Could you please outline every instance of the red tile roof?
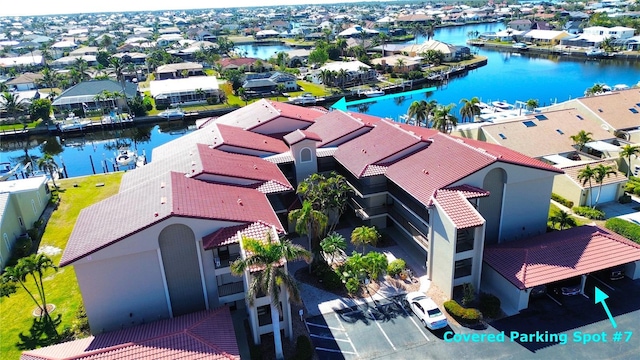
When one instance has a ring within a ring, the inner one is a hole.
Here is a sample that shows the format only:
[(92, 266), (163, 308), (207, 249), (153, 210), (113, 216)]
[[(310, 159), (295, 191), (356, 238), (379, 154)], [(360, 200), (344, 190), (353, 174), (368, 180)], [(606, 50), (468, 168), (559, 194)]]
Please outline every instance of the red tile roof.
[(241, 223), (261, 221), (274, 225), (280, 231), (282, 226), (265, 195), (256, 190), (242, 187), (208, 183), (185, 177), (182, 173), (171, 172), (151, 179), (136, 187), (129, 189), (82, 210), (60, 261), (60, 266), (65, 266), (164, 220), (173, 216), (212, 220), (230, 221)]
[(241, 225), (223, 228), (203, 237), (203, 247), (208, 250), (213, 248), (227, 245), (239, 242), (243, 235), (252, 238), (262, 239), (267, 232), (271, 231), (271, 225), (261, 222), (256, 222), (254, 223), (249, 223)]
[(191, 360), (199, 359), (222, 360), (241, 359), (234, 331), (231, 315), (228, 307), (223, 307), (215, 310), (203, 311), (137, 326), (126, 329), (91, 336), (86, 338), (23, 352), (20, 360), (79, 360), (84, 359), (98, 360), (129, 359), (133, 360), (146, 359), (180, 359)]
[[(421, 138), (401, 129), (397, 126), (385, 121), (380, 121), (375, 128), (367, 133), (345, 143), (339, 146), (334, 156), (344, 167), (357, 177), (363, 177), (369, 165), (380, 165), (379, 163), (388, 162), (394, 155), (398, 156), (403, 152), (408, 152), (418, 150), (416, 146), (422, 142)], [(425, 141), (421, 147), (425, 147), (428, 145)]]
[(386, 174), (388, 178), (424, 204), (428, 206), (436, 190), (444, 188), (460, 180), (493, 163), (500, 161), (552, 171), (557, 173), (562, 171), (554, 167), (499, 146), (473, 140), (457, 138), (441, 133), (436, 133), (430, 138), (434, 141), (428, 147), (393, 164), (387, 169)]
[(295, 144), (303, 140), (308, 139), (320, 142), (322, 139), (315, 133), (311, 131), (298, 129), (284, 136), (284, 140), (290, 145)]
[(586, 225), (562, 231), (553, 232), (524, 240), (510, 242), (491, 247), (486, 247), (483, 261), (520, 289), (524, 289), (565, 279), (640, 260), (640, 245), (610, 231), (595, 225)]
[[(261, 152), (266, 152), (276, 154), (288, 151), (289, 147), (282, 140), (249, 131), (237, 127), (221, 124), (216, 125), (222, 137), (221, 139), (215, 139), (211, 145), (218, 147), (224, 145), (246, 149), (257, 150)], [(228, 150), (225, 146), (225, 151), (232, 152), (234, 151)]]
[[(434, 196), (434, 202), (441, 207), (454, 224), (457, 229), (463, 229), (480, 226), (485, 223), (484, 219), (471, 204), (466, 197), (467, 192), (463, 191), (447, 189), (440, 189), (442, 190), (437, 190)], [(477, 192), (468, 192), (474, 197), (481, 193)], [(488, 196), (488, 192), (484, 192), (482, 196)]]
[(350, 135), (368, 131), (373, 128), (373, 125), (381, 120), (380, 118), (365, 115), (363, 120), (360, 114), (346, 112), (339, 110), (334, 110), (316, 119), (315, 123), (307, 129), (319, 135), (322, 140), (318, 146), (334, 146), (339, 145), (348, 139)]
[(267, 134), (290, 132), (299, 128), (304, 128), (313, 123), (315, 119), (324, 113), (315, 109), (262, 99), (256, 102), (220, 117), (216, 121), (217, 124), (224, 124), (238, 127), (247, 130), (251, 130), (258, 133)]
[(224, 68), (230, 65), (239, 66), (237, 67), (244, 66), (248, 66), (252, 65), (257, 61), (260, 59), (252, 58), (224, 58), (219, 60), (220, 65)]

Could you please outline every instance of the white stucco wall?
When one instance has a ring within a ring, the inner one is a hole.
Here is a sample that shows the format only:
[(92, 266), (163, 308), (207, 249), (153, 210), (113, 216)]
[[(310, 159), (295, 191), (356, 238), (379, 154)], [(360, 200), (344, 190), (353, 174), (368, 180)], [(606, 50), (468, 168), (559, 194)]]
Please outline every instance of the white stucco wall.
[(482, 271), (482, 276), (481, 287), (482, 291), (493, 294), (499, 298), (501, 302), (501, 309), (508, 315), (513, 315), (528, 307), (529, 291), (519, 289), (488, 265), (484, 264)]
[(434, 207), (431, 212), (431, 228), (430, 241), (429, 262), (428, 266), (431, 280), (447, 296), (452, 297), (453, 291), (453, 278), (455, 266), (454, 258), (455, 254), (456, 231), (453, 224), (440, 207)]

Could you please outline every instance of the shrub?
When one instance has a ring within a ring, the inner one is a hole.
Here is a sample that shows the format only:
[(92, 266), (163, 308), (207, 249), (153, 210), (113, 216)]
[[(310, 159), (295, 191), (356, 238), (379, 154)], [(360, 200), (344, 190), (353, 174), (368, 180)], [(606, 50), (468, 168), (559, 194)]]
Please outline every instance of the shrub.
[(313, 355), (313, 350), (312, 345), (308, 337), (304, 335), (297, 336), (296, 345), (296, 352), (292, 359), (299, 360), (308, 360), (312, 359)]
[(334, 271), (326, 262), (322, 261), (317, 261), (312, 264), (312, 272), (318, 279), (323, 285), (326, 290), (338, 290), (343, 288), (343, 284), (339, 274)]
[(360, 288), (360, 284), (357, 278), (352, 277), (347, 279), (345, 285), (346, 289), (349, 294), (353, 295), (357, 294)]
[(472, 284), (470, 283), (464, 283), (463, 286), (463, 297), (462, 302), (464, 306), (469, 306), (475, 299), (475, 290)]
[(561, 204), (566, 207), (571, 208), (573, 208), (574, 204), (575, 203), (557, 194), (553, 193), (552, 192), (551, 199)]
[(211, 96), (206, 98), (206, 103), (209, 105), (214, 105), (219, 103), (219, 101), (218, 97), (215, 97)]
[(620, 196), (618, 200), (620, 204), (626, 204), (631, 203), (632, 199), (630, 195), (625, 195), (627, 194)]
[(145, 95), (143, 99), (143, 105), (147, 112), (153, 110), (153, 103), (151, 97)]
[(447, 312), (455, 318), (458, 322), (466, 324), (472, 324), (477, 322), (482, 319), (482, 314), (479, 310), (472, 308), (466, 308), (461, 306), (454, 300), (449, 300), (444, 303), (444, 306)]
[(13, 250), (16, 257), (20, 258), (28, 256), (31, 252), (33, 244), (32, 238), (28, 235), (23, 235), (17, 239)]
[(633, 241), (640, 244), (640, 225), (635, 224), (625, 220), (617, 218), (611, 218), (606, 221), (605, 226), (608, 229)]
[(406, 262), (402, 259), (396, 259), (392, 261), (388, 265), (387, 269), (387, 273), (391, 276), (395, 276), (399, 274), (400, 274), (400, 272), (404, 270), (406, 266)]
[(501, 310), (500, 309), (501, 303), (499, 298), (491, 294), (487, 293), (481, 293), (479, 297), (479, 310), (485, 315), (491, 318), (495, 318), (500, 315)]
[(601, 220), (605, 218), (605, 213), (602, 211), (586, 206), (580, 206), (578, 207), (574, 207), (573, 210), (576, 214), (586, 217), (593, 220)]

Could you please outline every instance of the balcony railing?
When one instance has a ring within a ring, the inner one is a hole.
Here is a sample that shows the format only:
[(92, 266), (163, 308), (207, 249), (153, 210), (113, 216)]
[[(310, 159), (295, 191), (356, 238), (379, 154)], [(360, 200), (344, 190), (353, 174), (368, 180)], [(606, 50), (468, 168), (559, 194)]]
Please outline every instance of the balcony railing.
[(239, 253), (235, 254), (230, 254), (228, 258), (224, 259), (217, 257), (214, 258), (215, 267), (216, 269), (221, 268), (229, 267), (230, 263), (234, 261), (240, 257)]
[(227, 296), (244, 292), (244, 289), (243, 282), (236, 282), (234, 283), (230, 283), (218, 286), (218, 296), (221, 297)]
[(357, 216), (364, 220), (366, 220), (373, 216), (386, 214), (388, 210), (388, 205), (383, 205), (371, 207), (363, 207), (358, 201), (351, 197), (350, 202), (355, 211)]

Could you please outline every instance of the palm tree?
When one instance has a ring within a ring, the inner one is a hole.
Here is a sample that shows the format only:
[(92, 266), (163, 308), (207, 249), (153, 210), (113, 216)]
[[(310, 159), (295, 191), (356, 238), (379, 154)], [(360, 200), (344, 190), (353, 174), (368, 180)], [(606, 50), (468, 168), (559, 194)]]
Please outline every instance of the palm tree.
[(5, 91), (0, 96), (0, 107), (13, 117), (14, 120), (17, 120), (26, 127), (26, 124), (23, 119), (18, 117), (18, 113), (24, 112), (28, 107), (25, 99), (20, 99), (18, 94)]
[(340, 48), (341, 55), (341, 59), (345, 58), (344, 57), (344, 51), (346, 50), (347, 46), (347, 41), (343, 38), (338, 38), (336, 41), (336, 45), (339, 50)]
[(539, 106), (539, 103), (537, 99), (530, 99), (526, 101), (526, 106), (528, 110), (532, 111)]
[(586, 89), (584, 94), (588, 97), (601, 94), (605, 92), (605, 85), (603, 84), (594, 84), (593, 86)]
[(382, 273), (387, 270), (388, 262), (387, 256), (383, 254), (378, 252), (370, 252), (365, 256), (363, 257), (363, 261), (366, 272), (369, 274), (371, 280), (377, 280)]
[(77, 72), (79, 74), (79, 78), (80, 82), (87, 80), (89, 78), (88, 69), (88, 62), (84, 59), (80, 57), (75, 60), (73, 67)]
[(593, 169), (595, 173), (594, 179), (599, 186), (598, 188), (598, 192), (594, 206), (595, 208), (599, 201), (601, 193), (602, 186), (605, 179), (610, 177), (611, 174), (617, 176), (617, 170), (612, 166), (600, 164)]
[[(15, 266), (5, 268), (3, 275), (3, 281), (17, 283), (22, 287), (41, 310), (41, 316), (44, 316), (46, 320), (51, 320), (47, 309), (46, 294), (44, 289), (43, 276), (50, 269), (57, 271), (58, 269), (50, 258), (43, 254), (31, 254), (30, 256), (19, 259)], [(28, 276), (32, 277), (36, 286), (38, 298), (35, 295), (26, 285)]]
[(411, 119), (415, 118), (416, 125), (420, 126), (424, 122), (426, 127), (428, 125), (430, 113), (429, 103), (423, 99), (419, 101), (413, 101), (408, 110), (407, 117)]
[(593, 141), (593, 138), (591, 137), (592, 133), (591, 132), (587, 132), (583, 130), (580, 130), (578, 134), (570, 136), (570, 138), (574, 143), (574, 145), (578, 146), (578, 150), (581, 151), (586, 143)]
[(250, 305), (254, 304), (257, 294), (263, 293), (269, 296), (271, 300), (270, 307), (275, 346), (276, 359), (284, 359), (280, 332), (280, 315), (282, 311), (280, 304), (282, 290), (289, 294), (293, 302), (300, 302), (300, 296), (296, 281), (293, 276), (288, 273), (281, 260), (292, 261), (303, 259), (308, 262), (310, 257), (310, 253), (301, 247), (283, 239), (279, 241), (273, 240), (269, 234), (265, 242), (243, 236), (241, 243), (243, 251), (243, 257), (238, 259), (231, 264), (230, 269), (234, 275), (241, 276), (250, 269), (258, 268), (262, 270), (251, 273), (251, 279), (247, 293)]
[(444, 106), (439, 106), (435, 109), (434, 113), (433, 122), (433, 127), (444, 133), (450, 133), (452, 129), (456, 127), (458, 120), (450, 111), (457, 105), (453, 104), (454, 103)]
[(405, 67), (405, 60), (401, 58), (398, 58), (396, 61), (395, 67), (400, 71), (404, 71)]
[(587, 166), (579, 171), (577, 175), (577, 179), (581, 181), (583, 186), (587, 183), (589, 184), (589, 206), (592, 207), (592, 196), (591, 192), (592, 186), (592, 180), (595, 179), (596, 174), (594, 169), (587, 165)]
[(378, 33), (378, 39), (381, 44), (382, 48), (382, 55), (384, 58), (385, 54), (385, 45), (388, 40), (389, 40), (389, 35), (382, 31)]
[(314, 261), (316, 258), (318, 253), (319, 243), (316, 243), (318, 238), (322, 235), (328, 224), (328, 217), (320, 211), (313, 209), (312, 203), (306, 199), (303, 203), (301, 208), (293, 210), (289, 213), (288, 218), (290, 222), (295, 222), (295, 230), (298, 234), (307, 236), (310, 250), (314, 253)]
[(552, 222), (552, 225), (555, 229), (555, 227), (556, 222), (559, 226), (561, 231), (565, 229), (565, 227), (571, 227), (576, 225), (575, 219), (567, 212), (561, 210), (557, 212), (556, 212), (551, 216), (549, 220)]
[(54, 186), (57, 190), (58, 187), (55, 181), (54, 173), (58, 170), (59, 166), (58, 165), (50, 154), (46, 153), (41, 157), (37, 161), (37, 165), (39, 169), (48, 172), (52, 180)]
[(332, 232), (319, 243), (323, 252), (330, 255), (331, 257), (330, 263), (334, 263), (333, 262), (335, 255), (346, 249), (346, 241), (342, 235), (336, 232)]
[(425, 29), (423, 25), (419, 23), (415, 23), (411, 25), (410, 30), (413, 35), (414, 35), (415, 39), (415, 44), (419, 43), (418, 42), (418, 37), (421, 35), (425, 34)]
[(469, 119), (471, 122), (475, 117), (476, 115), (480, 115), (481, 111), (480, 107), (478, 105), (481, 101), (476, 97), (474, 97), (469, 100), (465, 98), (460, 101), (463, 105), (460, 110), (461, 120), (464, 122), (465, 119)]
[(360, 226), (355, 228), (352, 232), (351, 237), (351, 241), (353, 245), (357, 247), (362, 245), (362, 252), (364, 255), (365, 245), (375, 245), (380, 237), (380, 235), (375, 227)]
[(41, 82), (45, 84), (49, 89), (51, 89), (55, 88), (59, 78), (58, 74), (54, 71), (47, 67), (45, 67), (42, 71), (42, 77)]
[(339, 85), (340, 83), (340, 88), (344, 91), (345, 86), (348, 78), (348, 73), (345, 69), (341, 68), (337, 73), (337, 75), (335, 76), (338, 81)]
[(126, 100), (125, 77), (125, 71), (130, 69), (130, 64), (125, 63), (125, 62), (122, 58), (114, 57), (110, 57), (109, 60), (109, 67), (111, 68), (111, 72), (115, 75), (116, 79), (120, 84), (122, 89), (122, 93), (125, 94), (125, 98)]
[(276, 86), (276, 90), (279, 95), (281, 95), (285, 92), (286, 88), (286, 85), (282, 83), (278, 83)]
[(320, 78), (322, 82), (326, 87), (330, 87), (333, 83), (335, 79), (334, 72), (330, 70), (326, 69), (320, 71)]
[(241, 87), (236, 90), (237, 95), (243, 100), (245, 101), (245, 105), (249, 104), (248, 103), (248, 99), (246, 93), (246, 91), (244, 87)]
[(206, 95), (205, 91), (201, 88), (196, 88), (194, 92), (197, 98), (197, 100), (204, 100)]
[(433, 23), (431, 23), (426, 26), (424, 34), (425, 32), (428, 41), (434, 37), (435, 30), (435, 27)]
[(627, 159), (627, 163), (628, 167), (627, 172), (627, 177), (630, 177), (631, 165), (631, 156), (635, 156), (637, 159), (639, 152), (640, 154), (640, 147), (636, 145), (634, 145), (626, 144), (621, 150), (619, 154), (620, 157), (626, 157)]

